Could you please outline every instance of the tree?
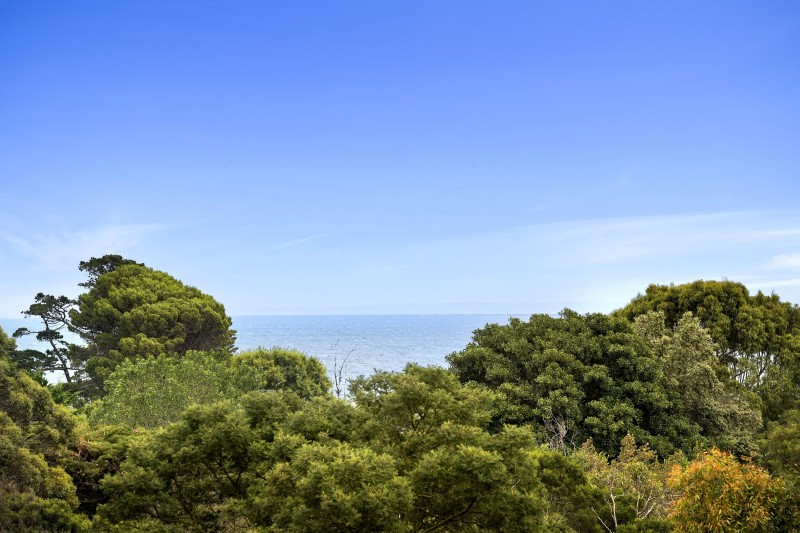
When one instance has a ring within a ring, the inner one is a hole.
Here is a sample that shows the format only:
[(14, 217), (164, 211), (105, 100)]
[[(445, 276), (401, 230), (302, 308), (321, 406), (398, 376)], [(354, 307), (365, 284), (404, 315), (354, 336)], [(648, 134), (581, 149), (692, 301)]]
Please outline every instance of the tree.
[(442, 369), (409, 366), (403, 373), (383, 373), (355, 381), (350, 403), (329, 395), (305, 399), (291, 391), (250, 392), (238, 401), (190, 407), (178, 421), (160, 429), (140, 433), (130, 439), (127, 456), (118, 469), (101, 482), (110, 500), (98, 507), (98, 526), (168, 531), (246, 530), (285, 531), (527, 531), (542, 530), (545, 504), (533, 434), (528, 429), (510, 427), (492, 435), (485, 429), (490, 417), (491, 394), (474, 385), (462, 386), (453, 375)]
[(108, 502), (109, 498), (101, 489), (101, 482), (104, 477), (117, 472), (121, 463), (125, 458), (131, 437), (135, 433), (129, 427), (121, 425), (101, 425), (94, 428), (81, 423), (76, 430), (77, 442), (63, 460), (63, 467), (74, 483), (79, 503), (78, 510), (90, 518), (95, 516), (98, 505)]
[(465, 443), (487, 425), (491, 417), (492, 394), (473, 384), (461, 385), (455, 376), (443, 369), (426, 367), (408, 364), (403, 372), (377, 372), (368, 378), (360, 377), (351, 382), (350, 391), (352, 400), (366, 420), (360, 429), (360, 437), (380, 451), (391, 448), (402, 461), (401, 470), (405, 471), (408, 465), (414, 464), (425, 453), (440, 447), (449, 440), (458, 439)]
[(402, 373), (380, 372), (369, 378), (358, 378), (351, 383), (351, 397), (366, 420), (359, 428), (360, 439), (378, 452), (391, 453), (397, 460), (399, 474), (409, 477), (414, 496), (413, 509), (405, 519), (411, 531), (528, 531), (540, 529), (543, 524), (545, 503), (542, 497), (543, 487), (537, 475), (535, 457), (529, 452), (536, 448), (534, 436), (528, 429), (505, 427), (495, 434), (488, 433), (493, 395), (473, 384), (461, 385), (455, 376), (443, 369), (408, 365)]
[(94, 264), (86, 269), (90, 274), (89, 291), (79, 296), (76, 308), (70, 311), (71, 325), (87, 343), (79, 352), (89, 376), (101, 391), (110, 373), (127, 357), (133, 359), (166, 353), (181, 356), (191, 350), (205, 351), (222, 349), (232, 351), (236, 333), (230, 329), (232, 320), (225, 314), (225, 308), (212, 298), (193, 287), (187, 286), (168, 274), (131, 262), (124, 262), (119, 266), (114, 260), (115, 268)]
[(786, 495), (784, 484), (747, 460), (739, 462), (730, 454), (712, 448), (684, 468), (677, 465), (670, 472), (668, 480), (670, 487), (682, 493), (671, 508), (670, 515), (678, 532), (708, 531), (713, 532), (756, 532), (796, 530), (797, 524), (793, 527), (785, 523), (785, 518), (779, 512)]
[(44, 352), (33, 350), (27, 350), (17, 353), (14, 359), (25, 370), (36, 372), (49, 372), (54, 371), (62, 373), (67, 383), (72, 384), (74, 377), (73, 373), (81, 369), (74, 367), (69, 357), (69, 344), (64, 339), (62, 331), (69, 331), (69, 312), (76, 302), (64, 296), (56, 297), (48, 294), (38, 293), (35, 298), (35, 302), (22, 314), (27, 317), (39, 317), (44, 328), (40, 330), (32, 331), (27, 328), (19, 328), (12, 334), (16, 338), (27, 335), (34, 334), (37, 340), (51, 346)]
[(772, 472), (790, 479), (796, 485), (800, 480), (800, 410), (790, 410), (785, 412), (779, 420), (769, 423), (760, 442), (764, 460)]
[(276, 531), (297, 532), (369, 532), (374, 531), (403, 532), (408, 530), (402, 518), (411, 511), (413, 497), (408, 479), (398, 475), (395, 461), (390, 455), (377, 453), (367, 448), (352, 446), (346, 443), (310, 443), (302, 446), (294, 454), (290, 463), (278, 463), (267, 475), (264, 483), (253, 491), (253, 512), (263, 517)]
[(234, 525), (246, 526), (235, 529), (247, 530), (252, 524), (239, 517), (243, 501), (251, 484), (257, 481), (256, 473), (267, 443), (258, 445), (258, 431), (250, 425), (243, 411), (230, 403), (221, 403), (208, 406), (196, 406), (187, 410), (180, 421), (159, 430), (141, 433), (128, 440), (127, 454), (117, 473), (105, 477), (100, 484), (110, 500), (98, 507), (98, 521), (102, 529), (112, 529), (111, 524), (122, 524), (131, 529), (170, 531), (215, 531), (234, 529)]
[[(675, 496), (667, 486), (666, 480), (668, 468), (667, 464), (659, 462), (656, 454), (647, 445), (637, 446), (634, 437), (628, 433), (621, 441), (619, 455), (614, 459), (610, 459), (604, 454), (596, 451), (591, 441), (585, 442), (576, 454), (577, 459), (584, 465), (590, 482), (602, 495), (602, 506), (592, 507), (592, 511), (605, 530), (611, 532), (622, 530), (624, 525), (638, 525), (648, 521), (658, 521), (666, 516), (667, 508)], [(673, 457), (672, 462), (679, 460)]]
[(91, 423), (96, 424), (123, 424), (130, 427), (141, 427), (150, 428), (162, 426), (177, 420), (186, 409), (195, 404), (210, 404), (226, 399), (235, 399), (243, 394), (233, 386), (229, 372), (227, 360), (206, 352), (189, 352), (180, 359), (166, 354), (137, 360), (126, 359), (112, 372), (106, 381), (106, 396), (92, 403), (89, 410)]
[(0, 327), (0, 359), (6, 358), (10, 359), (16, 349), (16, 341), (12, 338), (8, 337), (8, 336)]
[(79, 284), (79, 286), (91, 289), (95, 284), (98, 278), (103, 275), (111, 272), (124, 265), (133, 265), (144, 266), (144, 264), (132, 260), (126, 259), (119, 255), (115, 254), (108, 254), (98, 258), (93, 257), (87, 261), (81, 261), (79, 264), (79, 270), (86, 273), (88, 280)]
[(580, 315), (566, 309), (558, 318), (535, 314), (526, 322), (512, 318), (508, 325), (489, 325), (474, 333), (473, 342), (460, 352), (448, 356), (451, 368), (463, 383), (474, 382), (486, 386), (499, 396), (494, 413), (494, 428), (506, 424), (529, 425), (554, 449), (569, 450), (592, 438), (597, 447), (611, 456), (616, 455), (621, 438), (630, 433), (663, 456), (671, 454), (676, 448), (691, 449), (698, 438), (699, 427), (674, 410), (676, 397), (667, 387), (660, 364), (628, 321), (599, 314)]
[(702, 428), (702, 434), (719, 447), (747, 452), (754, 446), (754, 437), (761, 427), (760, 401), (757, 396), (736, 382), (726, 378), (725, 367), (721, 366), (715, 353), (716, 346), (709, 333), (690, 312), (685, 313), (673, 328), (666, 327), (664, 312), (647, 312), (635, 318), (633, 326), (661, 363), (667, 386), (678, 393), (676, 406), (685, 417)]
[(332, 386), (325, 367), (320, 360), (293, 349), (274, 347), (270, 349), (261, 348), (240, 353), (230, 360), (230, 367), (236, 387), (244, 392), (260, 390), (290, 390), (305, 398), (328, 394)]
[(210, 404), (223, 400), (237, 401), (248, 392), (277, 390), (293, 392), (306, 399), (330, 393), (330, 385), (323, 364), (317, 359), (294, 350), (278, 348), (266, 349), (260, 348), (231, 357), (225, 352), (187, 352), (181, 359), (167, 354), (141, 359), (127, 359), (116, 368), (106, 380), (106, 396), (91, 405), (89, 411), (92, 424), (124, 424), (130, 427), (153, 428), (177, 421), (185, 410), (195, 404)]
[(532, 452), (536, 471), (546, 490), (546, 505), (544, 521), (548, 531), (578, 531), (584, 533), (601, 533), (605, 531), (592, 510), (603, 504), (603, 491), (591, 485), (588, 479), (585, 465), (580, 459), (579, 454), (566, 455), (560, 451), (540, 447)]
[(784, 409), (795, 406), (800, 378), (800, 308), (787, 302), (782, 302), (777, 295), (751, 294), (743, 284), (727, 281), (701, 281), (680, 285), (650, 285), (644, 294), (638, 296), (614, 314), (631, 320), (650, 311), (663, 311), (667, 327), (674, 328), (686, 312), (690, 312), (699, 319), (700, 323), (710, 334), (716, 345), (716, 354), (719, 361), (729, 369), (731, 377), (747, 388), (758, 393), (764, 402), (764, 413), (767, 419), (776, 419)]
[[(0, 531), (77, 531), (88, 527), (88, 520), (77, 512), (78, 502), (74, 484), (61, 465), (74, 441), (74, 421), (71, 414), (62, 406), (55, 405), (46, 389), (32, 380), (29, 376), (13, 368), (6, 357), (0, 357)], [(5, 351), (11, 346), (6, 335), (0, 329), (0, 345)]]

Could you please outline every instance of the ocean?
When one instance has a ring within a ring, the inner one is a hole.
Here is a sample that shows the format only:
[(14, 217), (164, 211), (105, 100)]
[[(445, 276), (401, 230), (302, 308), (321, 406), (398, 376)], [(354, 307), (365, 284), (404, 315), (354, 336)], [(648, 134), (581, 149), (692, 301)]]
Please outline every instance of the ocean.
[[(341, 368), (345, 379), (371, 374), (376, 370), (401, 371), (407, 363), (446, 366), (446, 356), (467, 346), (474, 330), (484, 327), (488, 323), (507, 323), (510, 315), (466, 315), (353, 315), (239, 316), (233, 317), (233, 328), (238, 332), (236, 345), (239, 352), (255, 348), (276, 346), (296, 349), (318, 358), (324, 363), (332, 378), (335, 365)], [(37, 328), (39, 324), (34, 319), (0, 319), (0, 326), (9, 336), (19, 327)], [(18, 347), (44, 349), (33, 337), (18, 338)]]

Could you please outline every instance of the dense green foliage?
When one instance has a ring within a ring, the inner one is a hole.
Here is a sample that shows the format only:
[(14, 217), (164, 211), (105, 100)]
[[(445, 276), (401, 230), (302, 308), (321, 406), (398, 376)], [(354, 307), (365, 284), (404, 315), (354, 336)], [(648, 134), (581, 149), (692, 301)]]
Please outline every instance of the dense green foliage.
[(650, 285), (644, 294), (635, 298), (616, 314), (632, 319), (649, 311), (664, 312), (667, 327), (674, 328), (686, 312), (693, 313), (717, 345), (716, 353), (720, 362), (728, 367), (731, 377), (744, 386), (758, 393), (763, 400), (764, 414), (769, 419), (775, 419), (784, 409), (797, 407), (800, 378), (800, 362), (797, 358), (800, 353), (800, 307), (781, 301), (777, 295), (750, 294), (743, 284), (726, 281), (697, 281), (689, 284), (674, 286)]
[[(179, 357), (190, 351), (221, 351), (233, 353), (235, 333), (222, 305), (197, 289), (186, 285), (169, 275), (118, 255), (108, 255), (80, 262), (80, 269), (87, 274), (88, 280), (80, 285), (88, 290), (76, 299), (40, 293), (36, 295), (34, 303), (24, 312), (25, 316), (39, 318), (41, 329), (19, 328), (14, 335), (19, 336), (33, 334), (48, 347), (44, 351), (32, 350), (16, 351), (10, 355), (16, 365), (34, 375), (55, 370), (63, 374), (66, 382), (58, 387), (59, 397), (65, 402), (78, 406), (105, 393), (105, 381), (118, 365), (126, 359), (135, 359), (166, 354)], [(84, 341), (83, 345), (65, 342), (63, 335), (64, 330), (78, 334)]]
[(278, 390), (291, 390), (306, 399), (328, 393), (332, 385), (327, 376), (326, 368), (318, 358), (311, 357), (296, 350), (275, 347), (270, 349), (259, 348), (238, 354), (230, 360), (230, 370), (235, 388), (244, 392)]
[(98, 387), (102, 388), (107, 377), (126, 358), (141, 358), (166, 353), (182, 355), (191, 350), (233, 349), (234, 336), (231, 327), (231, 320), (226, 314), (223, 306), (196, 288), (187, 286), (169, 275), (138, 264), (125, 264), (96, 278), (89, 291), (77, 297), (77, 308), (70, 311), (71, 324), (88, 344), (83, 350), (86, 372)]
[(761, 427), (760, 401), (757, 396), (735, 381), (726, 379), (727, 373), (715, 355), (715, 345), (708, 331), (702, 328), (698, 319), (688, 312), (681, 317), (673, 329), (666, 326), (664, 312), (649, 312), (635, 319), (634, 327), (659, 361), (669, 389), (678, 393), (675, 405), (677, 411), (701, 428), (702, 435), (719, 447), (747, 452), (754, 444), (754, 437)]
[[(0, 531), (74, 531), (88, 526), (88, 518), (76, 512), (79, 503), (73, 481), (60, 464), (74, 443), (74, 419), (64, 407), (55, 405), (47, 390), (22, 372), (12, 368), (6, 355), (0, 358)], [(0, 348), (7, 353), (14, 347), (0, 329)]]
[(567, 310), (558, 318), (536, 314), (526, 322), (513, 318), (508, 325), (489, 325), (475, 333), (473, 342), (464, 350), (447, 357), (452, 369), (463, 382), (479, 383), (497, 392), (501, 398), (495, 410), (495, 424), (532, 425), (539, 436), (556, 448), (580, 444), (591, 437), (598, 448), (610, 454), (616, 454), (621, 439), (629, 433), (664, 456), (678, 449), (691, 449), (700, 437), (700, 428), (676, 408), (680, 397), (668, 387), (662, 366), (630, 323), (623, 319), (597, 314), (582, 316)]
[(0, 327), (0, 358), (7, 359), (11, 358), (16, 349), (16, 343), (13, 338), (10, 338)]
[[(75, 300), (40, 293), (25, 314), (40, 320), (42, 327), (19, 330), (18, 335), (35, 334), (46, 350), (17, 351), (14, 340), (0, 330), (0, 531), (401, 531), (408, 532), (549, 531), (553, 532), (790, 531), (800, 528), (800, 344), (798, 308), (774, 296), (750, 295), (741, 283), (701, 282), (674, 287), (653, 286), (614, 315), (563, 313), (558, 318), (544, 315), (482, 327), (465, 350), (449, 355), (450, 370), (409, 365), (403, 372), (381, 372), (352, 380), (345, 399), (333, 396), (325, 368), (317, 359), (292, 350), (260, 348), (234, 356), (231, 320), (212, 298), (166, 274), (113, 254), (81, 263), (86, 292)], [(69, 382), (43, 388), (44, 370), (59, 370)], [(86, 344), (78, 347), (64, 341), (62, 331), (79, 332)], [(53, 398), (80, 408), (76, 410), (55, 404)]]
[(135, 437), (119, 472), (104, 479), (103, 486), (112, 498), (99, 509), (102, 524), (117, 523), (153, 530), (198, 531), (262, 527), (269, 531), (532, 531), (543, 525), (544, 509), (543, 486), (537, 475), (535, 445), (532, 433), (520, 428), (508, 428), (494, 435), (486, 431), (491, 395), (475, 387), (463, 386), (443, 369), (411, 367), (399, 374), (380, 374), (354, 385), (354, 404), (328, 396), (307, 400), (289, 392), (250, 393), (238, 405), (223, 403), (189, 409), (178, 423)]
[(226, 361), (206, 352), (190, 352), (180, 359), (166, 354), (136, 361), (126, 360), (118, 366), (106, 381), (106, 394), (103, 399), (93, 402), (89, 411), (92, 424), (124, 424), (130, 427), (158, 427), (178, 419), (181, 413), (194, 404), (207, 404), (235, 396), (228, 373)]
[(287, 390), (306, 398), (326, 394), (331, 386), (324, 367), (319, 360), (296, 351), (278, 348), (260, 349), (244, 352), (232, 358), (226, 352), (188, 352), (181, 358), (166, 354), (141, 360), (126, 359), (109, 377), (106, 383), (107, 394), (91, 406), (90, 420), (96, 424), (124, 424), (130, 427), (158, 427), (177, 420), (188, 407), (195, 404), (209, 404), (226, 399), (236, 400), (248, 392), (263, 390)]

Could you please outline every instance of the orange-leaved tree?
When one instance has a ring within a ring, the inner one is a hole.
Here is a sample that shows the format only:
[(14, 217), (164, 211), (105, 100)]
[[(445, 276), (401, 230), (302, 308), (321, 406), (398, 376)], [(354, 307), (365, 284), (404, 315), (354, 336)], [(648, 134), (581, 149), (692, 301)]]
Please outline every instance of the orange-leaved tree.
[(684, 468), (677, 465), (673, 467), (668, 477), (670, 487), (681, 492), (681, 496), (672, 504), (670, 515), (678, 532), (759, 532), (774, 531), (777, 523), (782, 520), (781, 508), (786, 497), (786, 489), (782, 480), (771, 477), (767, 471), (755, 465), (748, 458), (740, 461), (730, 454), (712, 447)]

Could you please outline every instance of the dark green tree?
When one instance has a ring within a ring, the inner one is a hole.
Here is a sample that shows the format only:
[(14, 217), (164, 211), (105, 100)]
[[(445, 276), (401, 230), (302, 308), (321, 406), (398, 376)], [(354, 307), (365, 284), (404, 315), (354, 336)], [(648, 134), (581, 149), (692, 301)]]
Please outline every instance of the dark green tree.
[(682, 415), (702, 428), (702, 434), (718, 447), (747, 454), (755, 444), (754, 437), (762, 427), (761, 404), (759, 397), (735, 381), (728, 379), (725, 367), (721, 366), (715, 353), (716, 346), (707, 330), (701, 327), (698, 319), (688, 312), (681, 317), (674, 328), (666, 327), (664, 312), (649, 312), (637, 317), (634, 322), (635, 328), (661, 364), (668, 387), (678, 393), (676, 407)]
[(109, 499), (100, 486), (102, 479), (106, 476), (117, 472), (121, 463), (125, 459), (133, 431), (129, 427), (121, 425), (89, 427), (81, 423), (76, 429), (77, 442), (63, 460), (63, 467), (72, 479), (79, 502), (78, 511), (91, 518), (96, 514), (98, 505), (106, 503)]
[(64, 296), (55, 296), (42, 293), (38, 293), (35, 297), (35, 301), (23, 314), (26, 318), (38, 317), (43, 325), (41, 330), (31, 330), (27, 328), (19, 328), (12, 334), (16, 338), (28, 335), (35, 335), (36, 340), (50, 346), (43, 352), (32, 350), (25, 350), (17, 352), (12, 358), (23, 369), (32, 372), (61, 372), (67, 384), (71, 384), (75, 378), (75, 373), (80, 371), (70, 360), (70, 353), (69, 343), (64, 340), (63, 332), (69, 331), (69, 312), (76, 302)]
[(465, 349), (448, 357), (452, 369), (463, 383), (473, 382), (486, 386), (500, 396), (494, 414), (495, 427), (504, 424), (529, 425), (554, 449), (570, 450), (590, 437), (601, 451), (614, 456), (622, 439), (628, 432), (663, 456), (671, 454), (676, 448), (691, 449), (698, 440), (700, 428), (675, 410), (676, 394), (667, 387), (661, 364), (628, 321), (599, 314), (580, 315), (566, 309), (558, 319), (547, 315), (533, 315), (528, 322), (512, 318), (508, 325), (489, 325), (475, 332), (472, 343)]
[(93, 257), (89, 260), (79, 262), (79, 270), (86, 273), (88, 280), (79, 284), (79, 286), (91, 289), (94, 285), (99, 277), (103, 275), (111, 272), (124, 265), (133, 265), (144, 266), (144, 264), (128, 259), (116, 254), (108, 254), (98, 258)]
[(263, 530), (268, 531), (521, 531), (544, 530), (545, 488), (539, 479), (540, 456), (530, 430), (509, 427), (493, 434), (488, 432), (492, 394), (476, 386), (463, 386), (446, 370), (408, 367), (404, 373), (384, 373), (356, 382), (350, 403), (328, 395), (305, 399), (290, 391), (253, 392), (236, 402), (192, 407), (177, 421), (160, 430), (142, 432), (130, 439), (127, 456), (117, 471), (101, 482), (110, 500), (98, 507), (97, 527), (171, 531)]
[(126, 358), (134, 359), (167, 353), (181, 356), (191, 350), (203, 351), (220, 350), (232, 351), (236, 333), (231, 328), (231, 321), (222, 305), (196, 288), (185, 285), (168, 274), (135, 263), (125, 262), (119, 266), (115, 260), (113, 269), (104, 264), (87, 269), (90, 274), (89, 291), (79, 296), (76, 308), (70, 311), (71, 325), (87, 343), (78, 351), (87, 373), (97, 387), (102, 390), (107, 377)]
[(729, 281), (700, 281), (681, 285), (650, 285), (644, 294), (638, 296), (614, 314), (631, 320), (650, 311), (663, 311), (667, 328), (674, 328), (685, 313), (690, 312), (699, 319), (700, 323), (710, 334), (716, 345), (717, 358), (729, 369), (731, 378), (753, 391), (757, 392), (764, 402), (764, 414), (767, 419), (776, 419), (783, 410), (796, 407), (800, 382), (800, 307), (780, 300), (777, 295), (751, 294), (743, 284)]
[(794, 485), (800, 484), (800, 410), (789, 410), (784, 413), (779, 420), (769, 423), (760, 443), (764, 461), (773, 473), (790, 479)]

